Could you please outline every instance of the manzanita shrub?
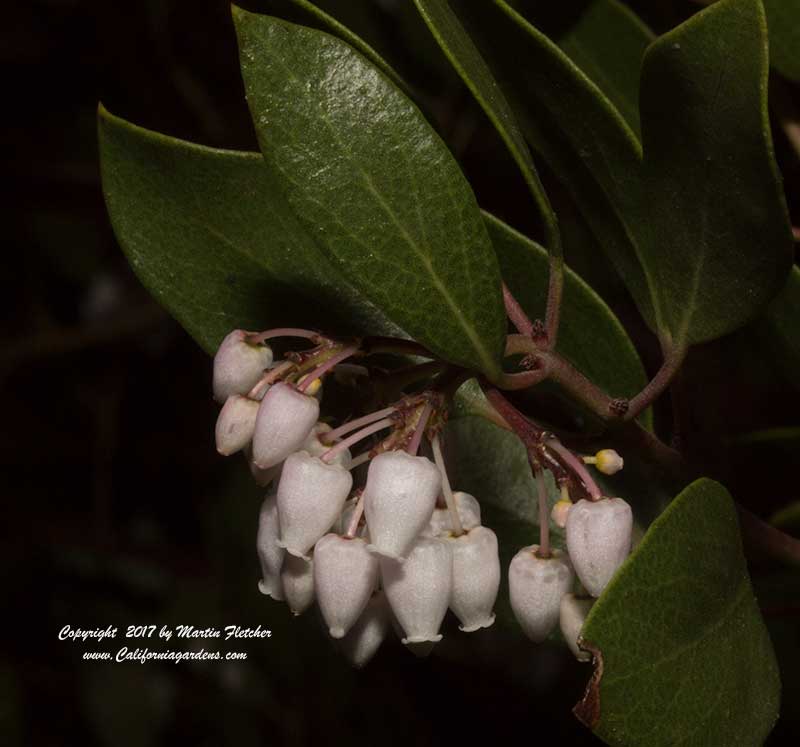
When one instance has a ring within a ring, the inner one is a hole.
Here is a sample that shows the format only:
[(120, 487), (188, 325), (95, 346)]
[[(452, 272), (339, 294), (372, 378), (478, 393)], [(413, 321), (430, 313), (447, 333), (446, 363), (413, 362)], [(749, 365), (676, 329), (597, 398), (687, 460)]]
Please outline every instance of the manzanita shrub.
[[(671, 385), (692, 346), (718, 339), (757, 321), (797, 361), (791, 314), (800, 307), (800, 288), (785, 197), (773, 149), (767, 105), (767, 23), (761, 0), (719, 0), (658, 39), (617, 0), (586, 2), (581, 20), (556, 43), (534, 26), (524, 4), (497, 0), (413, 0), (419, 15), (498, 133), (518, 167), (543, 230), (540, 244), (480, 208), (467, 178), (405, 81), (369, 44), (307, 0), (288, 0), (273, 11), (305, 17), (305, 25), (233, 8), (244, 85), (261, 153), (215, 150), (145, 130), (99, 108), (104, 194), (117, 236), (139, 278), (203, 348), (213, 355), (213, 395), (220, 407), (215, 440), (220, 455), (241, 454), (266, 495), (253, 531), (262, 573), (257, 589), (301, 614), (316, 601), (326, 631), (355, 666), (366, 666), (390, 634), (420, 657), (434, 652), (448, 608), (464, 636), (494, 624), (519, 626), (532, 642), (559, 639), (594, 669), (576, 716), (609, 744), (761, 744), (777, 719), (780, 696), (777, 662), (748, 577), (735, 503), (724, 486), (702, 474), (656, 434), (651, 406)], [(650, 381), (625, 328), (596, 292), (564, 264), (562, 229), (531, 155), (544, 161), (571, 198), (599, 248), (596, 262), (612, 265), (660, 346), (663, 364)], [(798, 72), (781, 33), (800, 19), (797, 4), (774, 2), (776, 63), (787, 78)]]

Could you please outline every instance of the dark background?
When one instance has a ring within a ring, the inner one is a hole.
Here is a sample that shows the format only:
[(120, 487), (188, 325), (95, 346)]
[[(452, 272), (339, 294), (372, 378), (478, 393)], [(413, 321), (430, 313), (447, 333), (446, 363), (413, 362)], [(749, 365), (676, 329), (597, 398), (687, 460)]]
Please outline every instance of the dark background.
[[(416, 660), (395, 641), (387, 643), (371, 666), (357, 674), (329, 647), (312, 612), (293, 620), (286, 607), (258, 595), (255, 539), (259, 494), (250, 484), (242, 460), (221, 460), (214, 451), (209, 359), (149, 297), (131, 273), (111, 231), (100, 187), (96, 140), (96, 105), (150, 128), (209, 145), (256, 150), (240, 78), (235, 40), (227, 2), (33, 0), (5, 7), (1, 44), (4, 105), (1, 133), (5, 158), (5, 285), (0, 364), (4, 506), (0, 567), (4, 568), (0, 673), (0, 732), (3, 744), (158, 745), (192, 740), (195, 744), (311, 744), (346, 740), (361, 744), (458, 744), (474, 740), (563, 739), (568, 744), (598, 744), (569, 714), (589, 673), (558, 645), (532, 646), (514, 630), (499, 626), (471, 636), (459, 635), (450, 621), (445, 640), (428, 660)], [(679, 385), (688, 422), (681, 440), (762, 517), (799, 496), (792, 486), (797, 443), (738, 453), (720, 434), (798, 423), (798, 400), (778, 361), (755, 355), (744, 361), (730, 339), (695, 350)], [(519, 177), (468, 93), (443, 67), (431, 40), (404, 2), (340, 2), (343, 20), (367, 27), (418, 90), (431, 117), (464, 165), (483, 206), (534, 235), (538, 229)], [(208, 646), (249, 652), (242, 664), (116, 664), (81, 662), (82, 651), (103, 647), (57, 641), (59, 628), (120, 626), (116, 649), (127, 624), (261, 625), (273, 629), (272, 640)], [(754, 561), (753, 572), (784, 669), (784, 716), (769, 743), (791, 743), (796, 725), (797, 598), (785, 598), (791, 576)], [(615, 276), (595, 270), (592, 280), (630, 328), (650, 370), (658, 365), (656, 350)], [(636, 2), (654, 28), (664, 31), (696, 8), (689, 2)], [(775, 140), (790, 193), (797, 194), (798, 164), (778, 132)], [(591, 275), (592, 259), (574, 252), (569, 261)], [(564, 199), (545, 172), (557, 203)], [(270, 4), (242, 3), (255, 11)]]

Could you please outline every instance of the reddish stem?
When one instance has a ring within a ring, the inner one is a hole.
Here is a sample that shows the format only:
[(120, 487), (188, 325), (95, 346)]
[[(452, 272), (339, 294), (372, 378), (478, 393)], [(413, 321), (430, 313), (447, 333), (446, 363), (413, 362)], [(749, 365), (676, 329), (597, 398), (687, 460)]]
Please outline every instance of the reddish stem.
[(521, 335), (530, 338), (533, 332), (533, 323), (527, 315), (504, 281), (502, 287), (503, 297), (506, 313), (511, 322)]
[(430, 401), (425, 404), (421, 413), (412, 437), (407, 448), (407, 453), (413, 456), (416, 456), (429, 418), (432, 412), (432, 405)]
[(317, 342), (321, 341), (322, 337), (320, 333), (310, 330), (299, 328), (274, 328), (250, 335), (249, 334), (246, 340), (252, 344), (262, 343), (268, 339), (280, 337), (294, 337), (308, 339)]
[(339, 363), (356, 353), (359, 349), (357, 345), (352, 345), (341, 350), (341, 351), (325, 361), (306, 375), (297, 387), (298, 391), (303, 392), (317, 379), (321, 377)]
[(330, 463), (336, 456), (347, 448), (365, 438), (383, 429), (393, 425), (394, 421), (389, 418), (385, 418), (357, 432), (348, 438), (341, 441), (322, 454), (321, 460), (326, 463)]
[(396, 411), (396, 407), (387, 407), (364, 416), (345, 423), (342, 425), (322, 435), (320, 440), (324, 443), (328, 444), (332, 444), (339, 438), (361, 427), (391, 415)]

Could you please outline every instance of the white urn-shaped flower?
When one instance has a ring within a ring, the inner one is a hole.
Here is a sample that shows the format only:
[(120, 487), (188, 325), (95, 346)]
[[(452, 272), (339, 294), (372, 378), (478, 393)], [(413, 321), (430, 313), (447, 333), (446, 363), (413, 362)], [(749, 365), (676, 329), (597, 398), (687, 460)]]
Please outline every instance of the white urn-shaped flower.
[(280, 382), (272, 386), (261, 401), (256, 418), (253, 440), (253, 459), (260, 468), (265, 469), (280, 463), (294, 452), (300, 449), (317, 422), (319, 414), (319, 403), (315, 398), (301, 392), (286, 382)]
[(563, 636), (568, 646), (579, 661), (587, 661), (591, 659), (591, 654), (579, 648), (578, 641), (584, 623), (589, 612), (595, 601), (595, 598), (582, 598), (568, 592), (562, 598), (560, 605), (560, 628)]
[(405, 635), (402, 640), (404, 644), (411, 644), (440, 641), (442, 637), (438, 630), (449, 606), (452, 590), (452, 575), (453, 561), (452, 550), (448, 542), (435, 538), (421, 537), (413, 545), (404, 563), (400, 563), (388, 557), (381, 557), (380, 562), (383, 587), (392, 610)]
[(273, 361), (273, 353), (269, 346), (262, 343), (253, 344), (246, 341), (247, 337), (253, 333), (235, 329), (224, 338), (218, 349), (213, 362), (213, 387), (214, 399), (222, 405), (232, 394), (246, 395), (256, 384)]
[(243, 449), (251, 442), (255, 427), (255, 422), (259, 407), (259, 402), (240, 395), (231, 395), (227, 399), (218, 416), (215, 429), (215, 437), (217, 452), (224, 456), (229, 456)]
[(315, 596), (314, 569), (314, 558), (307, 560), (301, 557), (286, 553), (284, 559), (280, 577), (286, 600), (293, 615), (298, 616), (310, 607), (314, 600)]
[(340, 642), (341, 650), (354, 666), (359, 669), (363, 667), (374, 657), (387, 635), (390, 625), (391, 612), (385, 595), (381, 590), (373, 594), (356, 622)]
[(258, 584), (259, 591), (263, 594), (270, 596), (276, 600), (281, 601), (285, 598), (280, 577), (285, 551), (278, 544), (280, 533), (276, 495), (270, 492), (265, 498), (260, 509), (257, 536), (257, 552), (262, 572), (262, 578)]
[(437, 467), (425, 457), (416, 457), (400, 451), (394, 451), (377, 455), (370, 463), (364, 497), (365, 515), (371, 543), (368, 550), (396, 560), (404, 560), (417, 537), (430, 521), (441, 486), (441, 476)]
[[(462, 491), (456, 491), (452, 495), (463, 530), (467, 531), (481, 524), (481, 512), (479, 503), (475, 497)], [(427, 526), (423, 529), (422, 534), (426, 536), (444, 536), (453, 531), (452, 518), (447, 507), (436, 507)]]
[(285, 460), (277, 493), (277, 502), (281, 533), (278, 544), (294, 555), (305, 557), (314, 544), (334, 525), (341, 513), (352, 485), (352, 477), (349, 471), (336, 464), (328, 464), (304, 451), (294, 453)]
[(367, 551), (365, 539), (359, 538), (347, 538), (332, 533), (324, 536), (317, 542), (314, 552), (314, 575), (319, 608), (333, 638), (339, 639), (345, 636), (364, 610), (375, 588), (378, 575), (378, 558)]
[(510, 602), (515, 616), (526, 635), (535, 642), (542, 642), (558, 624), (561, 598), (571, 589), (574, 581), (574, 573), (568, 558), (561, 550), (555, 549), (551, 551), (550, 557), (544, 558), (537, 555), (539, 545), (533, 545), (522, 549), (515, 555), (510, 564), (508, 573)]
[(569, 512), (566, 525), (567, 550), (576, 573), (587, 591), (593, 596), (598, 597), (630, 552), (633, 519), (630, 506), (621, 498), (603, 498), (597, 501), (581, 500), (574, 504)]
[(449, 607), (461, 622), (460, 629), (465, 632), (472, 632), (492, 625), (495, 619), (493, 610), (499, 587), (501, 575), (497, 536), (492, 530), (481, 526), (476, 526), (460, 536), (447, 538), (453, 552), (453, 583)]

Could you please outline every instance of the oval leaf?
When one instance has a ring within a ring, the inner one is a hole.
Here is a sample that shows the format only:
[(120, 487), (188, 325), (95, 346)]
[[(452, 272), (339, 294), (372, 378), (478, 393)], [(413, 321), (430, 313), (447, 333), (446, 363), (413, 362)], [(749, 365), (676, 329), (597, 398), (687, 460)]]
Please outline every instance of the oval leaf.
[[(274, 326), (303, 324), (328, 330), (366, 334), (400, 334), (400, 330), (347, 283), (315, 245), (314, 239), (296, 218), (263, 158), (258, 154), (211, 149), (151, 132), (111, 115), (101, 106), (98, 114), (103, 191), (116, 235), (139, 279), (207, 352), (214, 352), (222, 338), (233, 328), (258, 329)], [(338, 309), (339, 317), (332, 316), (331, 309)]]
[(480, 370), (491, 376), (497, 373), (504, 342), (505, 322), (498, 267), (474, 196), (452, 156), (416, 107), (378, 70), (348, 45), (322, 32), (234, 9), (243, 73), (249, 104), (265, 160), (280, 173), (291, 206), (346, 277), (390, 318), (426, 346), (452, 362)]
[(701, 479), (689, 485), (654, 523), (593, 608), (582, 630), (584, 640), (599, 653), (594, 677), (575, 713), (610, 745), (761, 745), (778, 716), (780, 681), (772, 645), (758, 609), (743, 556), (735, 507), (726, 489), (711, 480)]
[(722, 0), (657, 40), (646, 53), (642, 74), (641, 111), (644, 152), (644, 180), (641, 225), (646, 232), (640, 248), (655, 279), (660, 299), (660, 327), (666, 330), (678, 347), (713, 339), (738, 328), (758, 315), (783, 286), (793, 258), (792, 237), (779, 173), (774, 158), (767, 111), (768, 58), (765, 19), (760, 0)]

